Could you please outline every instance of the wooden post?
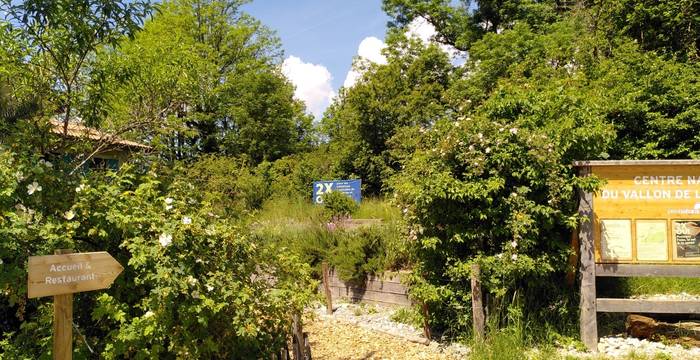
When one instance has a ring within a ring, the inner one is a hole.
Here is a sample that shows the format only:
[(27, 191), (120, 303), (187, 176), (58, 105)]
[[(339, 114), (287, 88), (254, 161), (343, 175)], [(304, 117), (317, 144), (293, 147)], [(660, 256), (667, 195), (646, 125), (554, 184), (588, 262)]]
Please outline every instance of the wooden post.
[(473, 325), (474, 335), (476, 339), (480, 341), (484, 339), (485, 335), (485, 319), (483, 302), (483, 298), (480, 281), (480, 266), (474, 263), (471, 267), (471, 289), (472, 299)]
[[(579, 236), (580, 250), (580, 271), (581, 275), (580, 302), (580, 333), (581, 339), (589, 351), (597, 352), (598, 337), (597, 324), (595, 259), (594, 250), (593, 225), (593, 196), (590, 192), (585, 193), (581, 192), (579, 202), (579, 214), (585, 218), (583, 223), (580, 226)], [(580, 176), (588, 176), (590, 173), (590, 167), (584, 167), (581, 172)]]
[(422, 303), (423, 323), (423, 334), (426, 339), (431, 340), (431, 333), (429, 323), (429, 313), (427, 304), (424, 302)]
[[(73, 312), (73, 294), (66, 294), (64, 295), (56, 295), (53, 297), (54, 303), (53, 326), (53, 360), (72, 360), (72, 334)], [(54, 254), (69, 254), (75, 252), (72, 250), (63, 249), (61, 250), (56, 250)]]
[(333, 312), (332, 296), (331, 292), (330, 287), (329, 267), (327, 262), (322, 262), (323, 281), (324, 291), (325, 291), (327, 314), (332, 316)]
[(292, 342), (294, 358), (296, 360), (306, 360), (305, 347), (305, 341), (301, 321), (301, 316), (298, 314), (294, 314), (292, 318), (293, 323), (292, 336), (293, 340)]

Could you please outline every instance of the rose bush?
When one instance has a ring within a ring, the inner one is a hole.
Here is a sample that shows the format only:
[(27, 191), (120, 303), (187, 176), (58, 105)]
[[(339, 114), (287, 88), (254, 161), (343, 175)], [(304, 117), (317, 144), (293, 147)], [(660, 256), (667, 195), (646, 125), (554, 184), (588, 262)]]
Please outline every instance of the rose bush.
[(404, 163), (404, 170), (393, 179), (395, 198), (409, 224), (407, 236), (411, 244), (413, 260), (411, 296), (430, 306), (432, 326), (455, 336), (470, 332), (471, 316), (470, 265), (481, 264), (483, 282), (496, 322), (513, 320), (524, 308), (549, 316), (558, 311), (567, 319), (569, 297), (560, 289), (570, 252), (568, 240), (579, 220), (576, 214), (576, 188), (593, 189), (595, 180), (577, 178), (565, 144), (569, 139), (526, 124), (493, 121), (483, 117), (463, 117), (442, 119), (430, 129), (423, 129), (414, 156)]
[(76, 294), (74, 307), (77, 330), (74, 344), (76, 359), (98, 356), (105, 358), (256, 358), (268, 356), (285, 345), (290, 324), (290, 314), (301, 310), (314, 294), (309, 266), (271, 244), (257, 244), (231, 220), (219, 216), (211, 203), (199, 190), (179, 176), (164, 178), (155, 164), (147, 173), (125, 165), (117, 172), (93, 172), (84, 176), (68, 175), (61, 167), (60, 161), (46, 162), (35, 156), (22, 156), (3, 148), (0, 154), (0, 263), (0, 312), (10, 317), (3, 317), (1, 349), (7, 358), (47, 358), (50, 354), (51, 298), (26, 300), (26, 264), (28, 256), (50, 254), (57, 248), (69, 248), (78, 251), (108, 251), (126, 268), (109, 290)]

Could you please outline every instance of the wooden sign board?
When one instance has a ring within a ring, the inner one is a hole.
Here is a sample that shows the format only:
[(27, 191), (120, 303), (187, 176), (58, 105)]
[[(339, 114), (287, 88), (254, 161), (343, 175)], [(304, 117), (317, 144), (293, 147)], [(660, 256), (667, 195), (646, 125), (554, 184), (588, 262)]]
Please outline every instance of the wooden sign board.
[(28, 277), (28, 298), (67, 294), (108, 288), (124, 268), (110, 255), (106, 252), (91, 252), (89, 253), (79, 253), (43, 256), (33, 256), (29, 258)]
[(656, 263), (660, 264), (687, 263), (700, 263), (700, 161), (687, 160), (663, 161), (592, 161), (586, 163), (592, 174), (606, 180), (607, 184), (593, 196), (593, 233), (596, 263)]

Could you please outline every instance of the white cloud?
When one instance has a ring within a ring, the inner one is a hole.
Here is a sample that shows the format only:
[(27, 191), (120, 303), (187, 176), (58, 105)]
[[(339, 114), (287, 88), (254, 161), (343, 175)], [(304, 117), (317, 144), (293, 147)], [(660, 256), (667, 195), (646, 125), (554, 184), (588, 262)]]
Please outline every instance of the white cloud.
[[(359, 45), (357, 54), (359, 58), (359, 61), (367, 61), (372, 63), (383, 64), (387, 63), (386, 57), (382, 54), (382, 50), (387, 46), (382, 40), (372, 36), (363, 39)], [(347, 74), (343, 87), (352, 87), (362, 75), (357, 69), (352, 68)]]
[(324, 65), (308, 63), (295, 56), (289, 56), (284, 61), (282, 65), (282, 73), (296, 86), (295, 97), (300, 100), (305, 102), (307, 109), (319, 120), (322, 116), (323, 112), (335, 96), (331, 83), (332, 75)]
[[(419, 38), (426, 44), (435, 41), (434, 38), (437, 32), (433, 25), (426, 19), (421, 17), (417, 17), (409, 24), (406, 32), (408, 36), (413, 36)], [(466, 54), (450, 45), (439, 44), (439, 47), (451, 57), (454, 62), (463, 62), (462, 58), (466, 57)]]
[(433, 25), (429, 23), (426, 19), (421, 17), (417, 17), (409, 24), (406, 32), (408, 36), (414, 36), (419, 38), (425, 43), (431, 42), (436, 34), (437, 33)]
[(383, 64), (387, 63), (386, 57), (382, 54), (382, 50), (386, 47), (386, 44), (381, 40), (375, 37), (367, 37), (363, 39), (358, 48), (358, 55), (362, 58), (366, 59), (374, 63)]

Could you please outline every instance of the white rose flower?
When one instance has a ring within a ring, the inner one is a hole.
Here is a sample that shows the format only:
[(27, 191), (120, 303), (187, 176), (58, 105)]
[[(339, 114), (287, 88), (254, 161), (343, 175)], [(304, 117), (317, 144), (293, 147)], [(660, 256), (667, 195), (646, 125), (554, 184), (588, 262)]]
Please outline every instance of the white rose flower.
[(511, 134), (516, 135), (518, 131), (518, 129), (516, 128), (511, 128), (510, 131)]
[(32, 195), (34, 193), (38, 191), (40, 192), (42, 191), (42, 187), (35, 181), (33, 183), (28, 185), (27, 187), (27, 191), (28, 195)]
[(511, 257), (512, 260), (515, 261), (517, 260), (518, 256), (517, 254), (513, 254)]
[(75, 217), (75, 213), (71, 210), (68, 211), (64, 213), (64, 217), (65, 219), (70, 221), (71, 220)]
[(86, 188), (85, 184), (83, 184), (79, 185), (79, 186), (75, 188), (75, 192), (78, 193), (79, 193), (84, 190), (86, 189)]
[(513, 240), (515, 241), (513, 241), (510, 243), (511, 247), (516, 248), (518, 244), (517, 245), (517, 241)]
[(198, 281), (194, 277), (190, 276), (188, 276), (187, 280), (186, 278), (187, 283), (191, 286), (195, 286), (196, 285)]
[(485, 154), (486, 152), (487, 154), (491, 152), (491, 148), (489, 147), (488, 146), (485, 150)]
[(173, 199), (169, 197), (165, 199), (165, 203), (168, 205), (172, 204), (174, 200), (175, 199)]
[(215, 289), (214, 288), (212, 285), (206, 285), (206, 288), (208, 292), (210, 292)]
[(156, 314), (150, 310), (146, 312), (143, 316), (143, 318), (149, 318), (154, 316)]
[(171, 234), (162, 233), (159, 237), (159, 243), (162, 245), (160, 246), (166, 247), (172, 243), (172, 236)]
[(190, 225), (192, 223), (192, 219), (190, 217), (184, 216), (182, 219), (182, 223), (185, 225)]

